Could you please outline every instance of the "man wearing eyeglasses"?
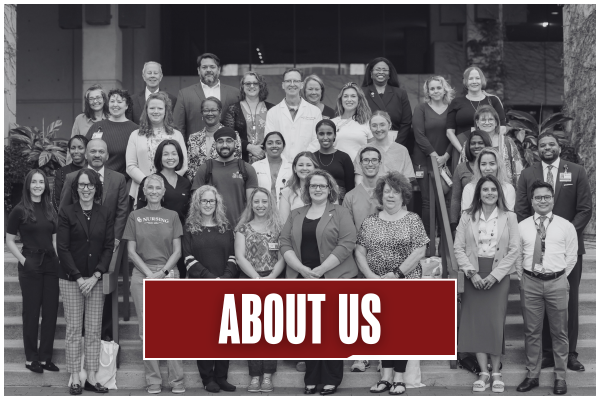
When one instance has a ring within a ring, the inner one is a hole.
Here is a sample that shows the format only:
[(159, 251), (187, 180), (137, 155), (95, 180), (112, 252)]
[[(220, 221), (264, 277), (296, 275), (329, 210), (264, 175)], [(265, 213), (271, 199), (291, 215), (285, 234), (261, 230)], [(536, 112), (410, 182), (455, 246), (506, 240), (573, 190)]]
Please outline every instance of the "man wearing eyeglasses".
[[(239, 101), (239, 90), (227, 85), (221, 84), (219, 80), (221, 65), (220, 59), (215, 55), (211, 53), (204, 53), (197, 58), (198, 74), (200, 78), (200, 82), (180, 90), (178, 94), (175, 107), (173, 111), (173, 116), (174, 124), (183, 135), (186, 143), (189, 136), (193, 133), (201, 131), (205, 126), (202, 116), (201, 107), (201, 103), (204, 99), (212, 96), (218, 98), (222, 103), (222, 109), (227, 110), (230, 105)], [(220, 120), (224, 119), (224, 112)]]
[(381, 163), (381, 153), (376, 147), (366, 146), (358, 155), (360, 158), (360, 166), (363, 177), (362, 182), (358, 184), (355, 188), (346, 194), (342, 205), (350, 210), (357, 232), (359, 231), (363, 221), (368, 216), (376, 212), (376, 209), (379, 204), (373, 194), (379, 174)]
[[(567, 367), (574, 371), (585, 371), (585, 367), (578, 361), (577, 345), (579, 322), (579, 288), (582, 272), (582, 256), (585, 252), (583, 237), (583, 230), (591, 219), (592, 211), (592, 202), (591, 191), (586, 171), (582, 166), (560, 159), (561, 149), (558, 139), (554, 134), (550, 132), (541, 134), (538, 138), (538, 148), (541, 160), (523, 171), (518, 182), (515, 209), (519, 222), (533, 215), (532, 205), (532, 185), (537, 179), (550, 183), (555, 193), (553, 213), (572, 223), (577, 233), (578, 247), (578, 253), (577, 262), (569, 278), (570, 285), (568, 311), (568, 325), (569, 353)], [(555, 361), (552, 356), (552, 342), (548, 322), (546, 317), (542, 334), (542, 346), (543, 350), (542, 369), (555, 365)]]
[(228, 221), (232, 227), (236, 226), (245, 207), (247, 199), (258, 185), (257, 175), (253, 166), (236, 157), (234, 153), (235, 146), (236, 132), (228, 127), (222, 127), (214, 133), (215, 146), (218, 156), (217, 160), (210, 159), (198, 168), (192, 183), (192, 192), (205, 184), (213, 185), (221, 195), (225, 206)]
[(577, 233), (573, 224), (553, 212), (555, 193), (550, 183), (537, 180), (531, 186), (534, 214), (519, 223), (520, 249), (516, 263), (516, 270), (520, 280), (520, 292), (525, 334), (526, 367), (527, 371), (526, 379), (517, 387), (517, 391), (526, 392), (538, 386), (542, 360), (541, 334), (545, 313), (548, 319), (552, 342), (555, 379), (554, 394), (563, 394), (567, 393), (566, 376), (567, 361), (569, 352), (569, 342), (567, 333), (569, 292), (569, 282), (567, 278), (572, 272), (577, 260)]
[[(112, 253), (116, 253), (126, 225), (128, 214), (129, 198), (124, 174), (111, 170), (104, 165), (109, 156), (106, 143), (101, 139), (92, 139), (87, 144), (85, 157), (88, 163), (88, 168), (92, 169), (98, 173), (103, 186), (101, 205), (109, 209), (109, 216), (114, 222), (114, 229), (115, 245)], [(108, 341), (112, 340), (112, 305), (111, 296), (105, 296), (105, 301), (103, 311), (102, 327), (101, 338)], [(64, 185), (62, 190), (59, 211), (62, 208), (75, 202), (72, 191), (72, 183), (79, 171), (75, 171), (66, 176)]]
[[(160, 90), (159, 86), (163, 76), (161, 64), (153, 61), (149, 61), (144, 64), (142, 73), (142, 77), (145, 83), (145, 87), (144, 90), (131, 96), (133, 105), (133, 122), (140, 125), (140, 118), (144, 109), (145, 104), (150, 94), (158, 92)], [(171, 109), (173, 110), (177, 102), (177, 98), (169, 93), (167, 94), (171, 102)]]
[(265, 133), (276, 131), (283, 133), (286, 144), (282, 154), (283, 158), (291, 162), (298, 153), (307, 149), (312, 140), (314, 139), (316, 131), (316, 124), (323, 118), (320, 109), (301, 98), (300, 94), (303, 87), (302, 76), (301, 71), (295, 68), (290, 68), (284, 72), (282, 87), (285, 92), (285, 96), (282, 102), (273, 107), (267, 112)]

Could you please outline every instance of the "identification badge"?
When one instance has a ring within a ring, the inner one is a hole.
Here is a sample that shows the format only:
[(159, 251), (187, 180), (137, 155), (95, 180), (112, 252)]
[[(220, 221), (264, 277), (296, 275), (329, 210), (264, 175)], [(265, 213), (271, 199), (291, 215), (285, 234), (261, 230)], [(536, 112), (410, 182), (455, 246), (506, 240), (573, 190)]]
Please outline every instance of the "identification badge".
[(416, 178), (420, 179), (424, 178), (424, 172), (421, 168), (419, 164), (417, 167), (417, 170), (415, 170), (415, 174)]
[(571, 182), (572, 176), (572, 174), (570, 173), (560, 173), (559, 176), (559, 181), (562, 182)]
[(98, 131), (98, 132), (93, 133), (92, 140), (95, 139), (102, 139), (103, 133), (102, 131)]
[(270, 251), (278, 251), (279, 249), (279, 243), (275, 243), (277, 242), (273, 243), (269, 243), (268, 246)]

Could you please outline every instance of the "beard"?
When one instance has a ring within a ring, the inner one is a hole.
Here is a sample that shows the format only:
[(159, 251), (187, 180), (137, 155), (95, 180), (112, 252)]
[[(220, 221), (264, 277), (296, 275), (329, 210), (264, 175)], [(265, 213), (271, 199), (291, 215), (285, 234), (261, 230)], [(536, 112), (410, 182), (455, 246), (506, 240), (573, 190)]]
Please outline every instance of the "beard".
[(207, 85), (212, 84), (216, 81), (217, 77), (216, 75), (211, 73), (212, 74), (208, 74), (201, 76), (201, 81), (205, 84)]

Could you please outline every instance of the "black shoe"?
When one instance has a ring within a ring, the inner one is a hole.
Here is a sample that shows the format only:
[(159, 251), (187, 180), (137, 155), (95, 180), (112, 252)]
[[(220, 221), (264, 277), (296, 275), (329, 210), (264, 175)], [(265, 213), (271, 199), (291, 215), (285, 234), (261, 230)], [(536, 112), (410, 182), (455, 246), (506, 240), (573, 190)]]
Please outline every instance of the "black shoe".
[(217, 393), (220, 391), (220, 387), (215, 381), (211, 381), (206, 385), (204, 386), (205, 390), (212, 393)]
[(26, 368), (33, 372), (39, 373), (43, 373), (43, 369), (41, 365), (38, 361), (32, 361), (32, 363), (28, 365), (26, 363)]
[(236, 390), (236, 386), (235, 386), (231, 384), (225, 380), (221, 380), (223, 381), (218, 381), (216, 382), (220, 389), (228, 392), (232, 392)]
[(556, 379), (554, 384), (554, 388), (553, 393), (557, 395), (567, 394), (567, 385), (565, 380), (560, 379)]
[(312, 388), (308, 388), (308, 386), (305, 386), (304, 390), (304, 394), (315, 394), (317, 389), (316, 386)]
[(555, 365), (555, 364), (553, 356), (549, 356), (551, 357), (542, 357), (541, 368), (542, 369), (543, 369), (556, 366)]
[(585, 367), (577, 360), (577, 356), (575, 354), (571, 353), (568, 356), (567, 368), (571, 370), (580, 372), (585, 371)]
[(82, 393), (82, 389), (80, 384), (73, 384), (69, 387), (69, 391), (70, 395), (81, 395)]
[(48, 361), (44, 364), (40, 364), (42, 368), (48, 371), (54, 372), (58, 372), (60, 371), (58, 367), (53, 363), (50, 361)]
[(527, 392), (534, 388), (539, 386), (539, 379), (537, 378), (525, 378), (525, 380), (518, 386), (516, 390), (519, 392)]
[(95, 383), (97, 384), (93, 385), (86, 379), (84, 386), (84, 390), (89, 391), (91, 391), (97, 393), (108, 393), (108, 389), (100, 384), (101, 383)]
[(321, 390), (320, 393), (322, 395), (327, 395), (334, 394), (337, 390), (337, 386), (332, 387), (334, 388), (325, 389)]

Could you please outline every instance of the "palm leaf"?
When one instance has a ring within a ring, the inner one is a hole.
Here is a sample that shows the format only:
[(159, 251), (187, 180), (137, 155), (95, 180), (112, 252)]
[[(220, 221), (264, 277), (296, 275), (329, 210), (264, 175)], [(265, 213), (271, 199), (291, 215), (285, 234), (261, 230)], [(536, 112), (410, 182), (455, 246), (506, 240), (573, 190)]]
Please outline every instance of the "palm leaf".
[(38, 161), (38, 165), (41, 167), (45, 165), (51, 160), (52, 154), (52, 153), (47, 151), (43, 151), (40, 155)]
[(537, 121), (528, 113), (522, 111), (516, 110), (509, 110), (506, 114), (510, 121), (516, 119), (521, 121), (533, 132), (539, 132), (539, 127)]
[(25, 134), (21, 134), (15, 133), (10, 136), (11, 140), (15, 140), (18, 142), (24, 143), (28, 145), (28, 146), (32, 146), (33, 142), (33, 141), (29, 136)]
[(556, 113), (547, 118), (542, 124), (541, 127), (541, 133), (547, 132), (552, 130), (553, 129), (555, 125), (572, 120), (574, 119), (570, 117), (566, 117), (561, 113)]

